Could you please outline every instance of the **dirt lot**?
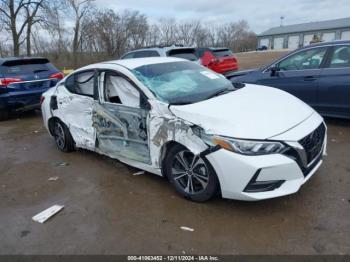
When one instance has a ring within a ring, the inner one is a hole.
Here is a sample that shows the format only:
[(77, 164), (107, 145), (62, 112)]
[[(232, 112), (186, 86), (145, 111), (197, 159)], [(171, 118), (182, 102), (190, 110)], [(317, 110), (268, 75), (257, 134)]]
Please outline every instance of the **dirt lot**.
[[(350, 254), (350, 121), (327, 119), (329, 130), (329, 139), (328, 156), (319, 172), (295, 195), (261, 202), (251, 203), (219, 199), (203, 204), (192, 203), (179, 197), (164, 179), (151, 174), (132, 176), (136, 170), (118, 162), (87, 151), (80, 151), (69, 154), (60, 153), (42, 125), (40, 111), (35, 114), (28, 114), (0, 123), (0, 254), (190, 254)], [(66, 208), (45, 224), (40, 224), (32, 221), (30, 217), (55, 204), (63, 204)], [(181, 226), (193, 228), (194, 232), (182, 231)], [(60, 177), (57, 181), (47, 181), (54, 176)]]
[(260, 52), (255, 52), (237, 53), (236, 55), (238, 59), (238, 62), (240, 70), (258, 68), (269, 64), (280, 57), (284, 56), (289, 52), (287, 51), (262, 51)]

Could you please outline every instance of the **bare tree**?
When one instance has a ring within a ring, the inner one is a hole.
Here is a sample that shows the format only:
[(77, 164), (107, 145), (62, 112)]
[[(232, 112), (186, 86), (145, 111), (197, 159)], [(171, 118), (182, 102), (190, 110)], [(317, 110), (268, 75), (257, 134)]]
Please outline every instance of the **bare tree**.
[(236, 23), (230, 23), (223, 26), (218, 29), (218, 44), (229, 48), (235, 51), (241, 51), (242, 47), (240, 46), (242, 42), (247, 36), (247, 35), (252, 33), (253, 32), (249, 31), (249, 26), (247, 22), (248, 21), (242, 20)]
[(77, 54), (81, 45), (83, 31), (81, 30), (82, 26), (82, 24), (86, 15), (88, 15), (88, 14), (92, 7), (92, 2), (95, 0), (67, 0), (69, 5), (73, 12), (74, 27), (73, 30), (72, 50), (73, 60), (73, 66), (76, 67), (77, 65), (77, 58), (78, 60)]
[(56, 1), (46, 2), (43, 9), (43, 14), (45, 22), (43, 25), (43, 29), (49, 34), (52, 41), (52, 46), (56, 49), (58, 54), (68, 50), (67, 47), (67, 40), (65, 39), (65, 35), (67, 31), (65, 28), (64, 23), (65, 12), (67, 8), (66, 1), (64, 0), (54, 0)]
[(29, 33), (35, 17), (44, 0), (35, 0), (0, 0), (0, 14), (2, 14), (0, 18), (2, 23), (5, 25), (5, 29), (11, 34), (13, 43), (13, 54), (18, 57), (20, 53), (20, 46), (27, 38), (22, 36), (25, 29), (29, 27)]
[(202, 28), (201, 27), (201, 22), (198, 20), (192, 20), (194, 21), (189, 21), (183, 22), (178, 24), (177, 29), (177, 41), (178, 41), (182, 44), (188, 46), (194, 46), (196, 42), (197, 39), (196, 39)]
[(161, 40), (162, 44), (169, 45), (176, 43), (177, 38), (176, 37), (177, 31), (177, 27), (176, 20), (173, 18), (161, 18), (159, 21), (158, 27), (160, 35), (160, 42)]
[(8, 37), (7, 33), (4, 28), (4, 26), (1, 22), (0, 27), (0, 57), (6, 56), (10, 55), (9, 54), (7, 46), (8, 40), (9, 40)]
[(44, 21), (43, 17), (37, 16), (39, 10), (42, 6), (45, 0), (38, 0), (35, 2), (30, 2), (30, 1), (24, 6), (25, 10), (25, 17), (27, 21), (26, 34), (26, 51), (28, 56), (32, 55), (31, 54), (31, 41), (32, 29), (35, 24)]

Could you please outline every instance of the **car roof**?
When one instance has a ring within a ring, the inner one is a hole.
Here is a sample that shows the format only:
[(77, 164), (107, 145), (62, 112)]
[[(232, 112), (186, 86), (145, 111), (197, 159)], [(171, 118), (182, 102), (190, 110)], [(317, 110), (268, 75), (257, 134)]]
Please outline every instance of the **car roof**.
[(195, 49), (195, 47), (190, 47), (172, 46), (155, 46), (153, 47), (148, 47), (137, 49), (131, 51), (126, 53), (125, 55), (136, 52), (145, 51), (158, 51), (162, 50), (166, 52), (172, 50), (190, 49)]
[(333, 40), (335, 41), (323, 42), (317, 43), (306, 46), (299, 49), (297, 50), (309, 49), (307, 48), (314, 47), (319, 47), (333, 45), (350, 44), (350, 40)]
[(43, 57), (8, 57), (4, 58), (0, 58), (0, 65), (1, 65), (6, 62), (11, 61), (29, 60), (38, 59), (44, 59), (48, 60), (47, 58)]
[(120, 60), (108, 61), (96, 64), (87, 67), (93, 67), (97, 65), (109, 64), (113, 64), (122, 66), (131, 70), (136, 69), (134, 68), (140, 67), (146, 65), (157, 64), (164, 63), (179, 62), (184, 61), (188, 62), (188, 60), (172, 57), (149, 57), (145, 58), (140, 58), (126, 59)]

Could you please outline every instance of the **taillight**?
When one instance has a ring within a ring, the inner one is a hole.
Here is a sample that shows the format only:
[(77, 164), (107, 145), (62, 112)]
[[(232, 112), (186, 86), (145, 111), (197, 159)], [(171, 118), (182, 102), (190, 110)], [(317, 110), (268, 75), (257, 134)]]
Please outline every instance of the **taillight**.
[(214, 66), (219, 64), (220, 63), (220, 59), (218, 58), (214, 58), (211, 60), (210, 61), (208, 65), (209, 66)]
[(201, 64), (204, 66), (208, 66), (217, 58), (209, 51), (205, 51), (202, 57), (201, 58)]
[(45, 99), (44, 95), (43, 97), (42, 95), (40, 98), (40, 105), (42, 105)]
[(17, 83), (22, 82), (22, 80), (18, 78), (0, 78), (0, 85), (2, 85), (6, 86), (13, 83)]
[(58, 73), (53, 74), (48, 78), (53, 79), (63, 79), (64, 78), (64, 74), (60, 72)]

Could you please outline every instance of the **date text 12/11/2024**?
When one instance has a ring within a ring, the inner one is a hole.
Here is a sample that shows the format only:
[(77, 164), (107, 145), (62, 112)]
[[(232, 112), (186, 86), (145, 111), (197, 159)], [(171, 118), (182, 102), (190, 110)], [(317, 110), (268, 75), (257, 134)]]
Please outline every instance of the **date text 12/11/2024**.
[(210, 256), (203, 255), (199, 256), (128, 256), (127, 259), (129, 261), (220, 261), (219, 257), (215, 256)]

